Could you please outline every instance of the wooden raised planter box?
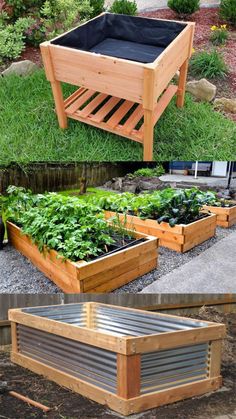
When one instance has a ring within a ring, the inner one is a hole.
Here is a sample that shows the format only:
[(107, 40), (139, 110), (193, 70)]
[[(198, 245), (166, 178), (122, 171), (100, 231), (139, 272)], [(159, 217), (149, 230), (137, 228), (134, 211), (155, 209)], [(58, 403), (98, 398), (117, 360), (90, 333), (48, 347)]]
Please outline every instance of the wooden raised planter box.
[[(143, 157), (145, 161), (152, 160), (153, 156), (153, 146), (154, 126), (168, 105), (173, 96), (177, 93), (177, 106), (183, 108), (189, 57), (191, 57), (194, 32), (194, 23), (172, 21), (104, 13), (99, 16), (72, 30), (40, 45), (46, 75), (51, 84), (59, 124), (62, 129), (67, 128), (67, 119), (71, 118), (133, 140), (143, 144), (144, 152)], [(64, 82), (81, 87), (67, 99), (63, 98), (60, 82)], [(168, 85), (178, 70), (180, 71), (178, 86)]]
[(9, 242), (21, 253), (25, 256), (41, 271), (60, 288), (67, 293), (96, 292), (109, 292), (149, 272), (157, 267), (158, 249), (158, 243), (157, 239), (137, 232), (132, 232), (137, 239), (145, 237), (145, 241), (129, 248), (118, 251), (113, 254), (105, 256), (90, 262), (83, 261), (73, 262), (69, 260), (64, 261), (58, 258), (57, 251), (51, 250), (44, 254), (40, 253), (37, 246), (33, 244), (30, 238), (26, 235), (22, 235), (20, 228), (12, 223), (7, 222), (7, 229)]
[(236, 203), (235, 201), (235, 206), (229, 207), (228, 208), (224, 207), (219, 207), (206, 205), (202, 208), (209, 211), (213, 214), (216, 214), (217, 220), (217, 225), (221, 227), (228, 228), (236, 224)]
[(12, 346), (11, 361), (34, 372), (45, 376), (55, 382), (97, 402), (108, 406), (119, 413), (127, 415), (203, 394), (218, 389), (222, 382), (220, 371), (222, 340), (225, 336), (225, 325), (170, 315), (89, 302), (76, 304), (9, 310), (12, 332)]
[(215, 235), (216, 227), (216, 215), (211, 214), (206, 217), (187, 225), (181, 224), (171, 227), (165, 221), (159, 224), (156, 220), (148, 219), (144, 220), (136, 216), (119, 214), (109, 211), (105, 211), (105, 216), (107, 219), (119, 215), (119, 219), (124, 223), (126, 228), (130, 228), (142, 233), (151, 235), (159, 238), (159, 245), (183, 253), (202, 243)]

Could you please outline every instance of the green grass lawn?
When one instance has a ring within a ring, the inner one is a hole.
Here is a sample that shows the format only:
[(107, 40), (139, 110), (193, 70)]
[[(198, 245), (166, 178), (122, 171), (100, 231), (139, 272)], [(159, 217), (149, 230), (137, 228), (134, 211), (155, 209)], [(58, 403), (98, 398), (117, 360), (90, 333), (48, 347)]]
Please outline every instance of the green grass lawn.
[[(50, 84), (46, 81), (43, 70), (39, 70), (31, 76), (23, 78), (15, 76), (0, 78), (0, 165), (6, 165), (13, 161), (21, 164), (39, 161), (47, 162), (54, 161), (66, 162), (71, 161), (115, 161), (142, 160), (142, 146), (134, 142), (72, 120), (69, 121), (69, 128), (64, 131), (60, 130), (53, 110), (54, 106), (51, 91)], [(236, 124), (213, 111), (211, 105), (203, 103), (195, 103), (189, 95), (187, 95), (185, 109), (177, 109), (174, 100), (169, 106), (156, 126), (155, 135), (154, 158), (159, 161), (172, 160), (236, 160)], [(75, 89), (71, 86), (63, 86), (66, 96)]]
[(80, 195), (80, 190), (78, 189), (67, 190), (60, 192), (59, 193), (65, 196), (75, 196), (87, 202), (89, 202), (93, 197), (100, 198), (106, 196), (111, 196), (117, 194), (117, 193), (93, 187), (88, 187), (86, 193), (87, 194), (84, 194)]

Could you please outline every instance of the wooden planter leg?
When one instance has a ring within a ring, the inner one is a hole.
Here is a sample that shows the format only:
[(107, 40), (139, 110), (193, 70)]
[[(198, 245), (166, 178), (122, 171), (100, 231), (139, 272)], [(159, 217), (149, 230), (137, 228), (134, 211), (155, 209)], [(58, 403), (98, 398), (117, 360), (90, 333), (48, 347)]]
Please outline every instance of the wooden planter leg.
[(144, 147), (143, 156), (143, 160), (146, 161), (152, 161), (153, 159), (153, 151), (154, 131), (154, 114), (153, 110), (144, 109), (144, 132), (143, 149)]
[(64, 101), (62, 91), (60, 82), (55, 80), (56, 81), (51, 81), (51, 85), (54, 99), (55, 103), (56, 111), (60, 128), (65, 129), (66, 129), (68, 125), (67, 121), (67, 117), (65, 111)]
[(141, 359), (140, 354), (136, 354), (127, 356), (122, 354), (117, 354), (117, 395), (125, 399), (129, 399), (140, 395), (140, 390), (141, 382), (140, 384), (141, 370)]
[(184, 105), (185, 93), (187, 76), (189, 59), (188, 61), (188, 58), (183, 64), (180, 69), (179, 81), (178, 85), (177, 100), (177, 107), (182, 108)]

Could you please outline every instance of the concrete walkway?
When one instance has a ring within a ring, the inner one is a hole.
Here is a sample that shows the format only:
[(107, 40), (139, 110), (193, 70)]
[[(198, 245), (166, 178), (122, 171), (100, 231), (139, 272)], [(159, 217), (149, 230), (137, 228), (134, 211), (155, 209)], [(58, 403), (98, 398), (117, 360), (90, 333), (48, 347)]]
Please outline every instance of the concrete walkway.
[[(206, 185), (210, 187), (219, 187), (226, 188), (227, 186), (227, 182), (228, 182), (227, 178), (200, 176), (198, 176), (196, 180), (193, 175), (189, 175), (187, 176), (179, 174), (166, 174), (162, 176), (159, 179), (165, 182), (182, 183), (186, 184), (188, 183), (192, 185)], [(231, 188), (236, 187), (236, 178), (233, 178), (231, 182)], [(232, 175), (235, 176), (235, 173)]]
[(236, 232), (233, 232), (225, 238), (220, 241), (189, 262), (185, 264), (157, 280), (142, 290), (141, 293), (236, 293)]

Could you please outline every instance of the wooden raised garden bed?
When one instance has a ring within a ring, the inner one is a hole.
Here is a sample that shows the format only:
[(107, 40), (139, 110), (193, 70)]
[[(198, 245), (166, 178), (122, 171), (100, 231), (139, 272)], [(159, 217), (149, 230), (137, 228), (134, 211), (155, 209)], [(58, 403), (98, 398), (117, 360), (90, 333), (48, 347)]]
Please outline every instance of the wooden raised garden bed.
[[(159, 245), (169, 248), (178, 252), (185, 252), (202, 243), (215, 235), (216, 227), (216, 215), (212, 214), (199, 220), (186, 225), (182, 224), (171, 227), (168, 223), (164, 222), (159, 223), (155, 220), (149, 219), (144, 220), (136, 216), (128, 215), (118, 214), (121, 221), (125, 224), (126, 228), (130, 228), (142, 233), (151, 235), (159, 238)], [(117, 216), (116, 212), (105, 211), (105, 217), (108, 219)]]
[(12, 346), (11, 361), (36, 373), (43, 375), (59, 384), (99, 403), (108, 405), (112, 409), (124, 415), (132, 414), (218, 389), (222, 382), (220, 371), (222, 340), (225, 336), (225, 326), (221, 324), (162, 314), (90, 302), (75, 304), (9, 310), (9, 317), (12, 328)]
[(25, 256), (41, 271), (60, 288), (67, 293), (96, 292), (108, 292), (118, 288), (144, 274), (149, 272), (157, 267), (158, 247), (158, 240), (154, 237), (147, 236), (141, 233), (136, 232), (132, 232), (136, 239), (143, 239), (145, 240), (132, 246), (89, 262), (83, 261), (73, 262), (69, 260), (63, 261), (54, 250), (42, 254), (27, 235), (22, 235), (20, 228), (12, 223), (7, 222), (8, 239), (13, 246), (21, 253)]
[[(175, 94), (177, 94), (177, 107), (183, 107), (188, 66), (188, 62), (191, 55), (194, 32), (194, 23), (180, 22), (105, 13), (72, 30), (40, 45), (47, 78), (51, 83), (60, 128), (67, 129), (67, 118), (71, 118), (94, 126), (130, 139), (143, 144), (144, 152), (143, 158), (147, 161), (153, 159), (153, 142), (154, 126)], [(68, 98), (64, 100), (62, 93), (60, 82), (64, 82), (81, 87)], [(168, 85), (178, 70), (180, 74), (178, 86)]]
[(217, 220), (217, 225), (221, 227), (228, 228), (236, 224), (236, 203), (235, 201), (235, 205), (231, 207), (219, 207), (206, 205), (202, 208), (209, 211), (213, 214), (216, 214)]

